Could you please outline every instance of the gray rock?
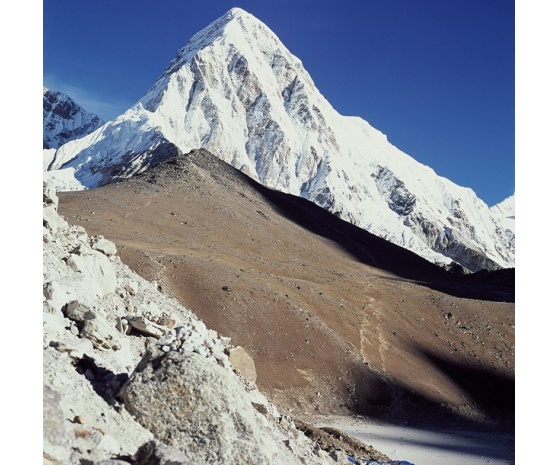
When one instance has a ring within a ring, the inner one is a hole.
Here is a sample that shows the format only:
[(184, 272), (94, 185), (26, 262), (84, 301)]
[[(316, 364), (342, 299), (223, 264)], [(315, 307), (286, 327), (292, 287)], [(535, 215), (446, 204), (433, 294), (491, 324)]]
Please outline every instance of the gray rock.
[(81, 304), (78, 300), (73, 300), (68, 303), (64, 309), (64, 313), (66, 317), (74, 321), (82, 323), (87, 320), (92, 320), (96, 318), (95, 313), (85, 305)]
[(170, 329), (152, 322), (143, 316), (131, 316), (126, 318), (129, 325), (141, 333), (145, 335), (159, 338), (165, 334)]
[(63, 411), (60, 405), (61, 395), (57, 392), (45, 384), (43, 387), (43, 436), (44, 440), (51, 444), (66, 446), (68, 443), (68, 436), (65, 428)]
[(175, 351), (165, 352), (154, 348), (144, 358), (123, 388), (120, 394), (128, 411), (157, 438), (181, 450), (196, 463), (274, 463), (273, 456), (262, 440), (262, 435), (256, 423), (254, 410), (244, 392), (242, 385), (232, 372), (205, 358), (194, 353), (181, 354)]
[(156, 440), (152, 440), (141, 446), (135, 455), (137, 465), (197, 465), (187, 458), (185, 454), (176, 448), (165, 444)]

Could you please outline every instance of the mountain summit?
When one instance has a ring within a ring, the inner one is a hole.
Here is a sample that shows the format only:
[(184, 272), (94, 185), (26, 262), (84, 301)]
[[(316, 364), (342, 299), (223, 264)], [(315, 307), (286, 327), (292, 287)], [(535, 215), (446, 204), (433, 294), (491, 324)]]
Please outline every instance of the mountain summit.
[(360, 118), (343, 116), (336, 112), (316, 87), (300, 60), (290, 53), (273, 32), (263, 23), (242, 9), (234, 8), (195, 35), (177, 54), (144, 97), (126, 112), (85, 137), (69, 142), (58, 150), (48, 170), (70, 170), (83, 188), (92, 188), (134, 175), (170, 157), (201, 147), (268, 187), (306, 198), (343, 219), (416, 253), (434, 263), (444, 266), (458, 264), (470, 271), (514, 267), (513, 234), (470, 189), (458, 186), (418, 162), (389, 143), (386, 136)]

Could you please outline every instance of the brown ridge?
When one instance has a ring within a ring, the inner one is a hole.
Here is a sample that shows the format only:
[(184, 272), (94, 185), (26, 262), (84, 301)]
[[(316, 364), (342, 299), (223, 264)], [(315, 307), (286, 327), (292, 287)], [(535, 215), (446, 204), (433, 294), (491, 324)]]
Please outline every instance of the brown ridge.
[(428, 422), (455, 421), (512, 426), (514, 409), (514, 270), (467, 277), (455, 276), (402, 249), (345, 222), (305, 200), (266, 189), (202, 149), (169, 160), (132, 179), (87, 191), (60, 193), (59, 211), (72, 224), (83, 225), (90, 235), (100, 234), (115, 242), (121, 257), (135, 272), (162, 285), (162, 291), (174, 296), (213, 329), (232, 338), (232, 344), (243, 346), (255, 361), (258, 386), (284, 411), (293, 415), (340, 413), (364, 414), (391, 421)]

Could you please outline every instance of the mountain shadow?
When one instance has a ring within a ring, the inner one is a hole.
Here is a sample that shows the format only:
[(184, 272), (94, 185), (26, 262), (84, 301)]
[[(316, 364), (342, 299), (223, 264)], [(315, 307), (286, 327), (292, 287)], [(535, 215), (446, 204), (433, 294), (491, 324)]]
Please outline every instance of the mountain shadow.
[(209, 173), (214, 180), (229, 189), (234, 184), (243, 184), (262, 195), (279, 214), (312, 232), (336, 243), (361, 263), (384, 270), (399, 277), (458, 297), (510, 302), (515, 302), (515, 278), (514, 269), (510, 270), (486, 271), (468, 275), (448, 271), (399, 246), (378, 237), (371, 233), (340, 218), (306, 199), (268, 188), (219, 159), (204, 149), (198, 149), (163, 162), (138, 177), (163, 186), (171, 179), (177, 180), (192, 177), (193, 165)]
[(132, 185), (145, 182), (163, 187), (172, 182), (179, 182), (193, 183), (200, 180), (201, 172), (210, 177), (213, 182), (226, 189), (233, 190), (241, 186), (256, 192), (265, 199), (274, 210), (288, 220), (293, 222), (313, 233), (334, 242), (360, 262), (373, 267), (381, 269), (398, 277), (457, 297), (509, 302), (515, 302), (515, 270), (482, 271), (472, 274), (463, 274), (461, 266), (451, 267), (452, 272), (432, 263), (414, 253), (381, 238), (344, 220), (306, 199), (268, 188), (223, 161), (204, 149), (193, 150), (183, 155), (176, 147), (174, 151), (168, 149), (164, 161), (158, 162), (142, 173), (132, 178), (117, 182), (112, 185), (121, 183)]
[(515, 270), (484, 271), (468, 275), (448, 271), (403, 248), (391, 243), (341, 219), (311, 202), (303, 198), (266, 188), (247, 176), (247, 181), (285, 217), (314, 233), (333, 241), (363, 263), (392, 273), (404, 279), (411, 280), (428, 287), (460, 297), (511, 302), (515, 302)]

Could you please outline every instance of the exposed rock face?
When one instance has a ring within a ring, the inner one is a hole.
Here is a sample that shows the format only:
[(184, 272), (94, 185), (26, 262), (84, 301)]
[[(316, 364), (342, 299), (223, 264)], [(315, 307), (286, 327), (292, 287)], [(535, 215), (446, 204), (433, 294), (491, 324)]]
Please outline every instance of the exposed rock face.
[(67, 142), (84, 136), (95, 130), (103, 124), (103, 121), (96, 115), (85, 110), (67, 95), (63, 93), (43, 88), (43, 148), (48, 149), (52, 148), (56, 149)]
[(247, 383), (235, 373), (227, 355), (230, 349), (229, 340), (210, 330), (188, 310), (160, 292), (157, 284), (148, 282), (131, 271), (115, 253), (115, 245), (100, 237), (90, 238), (82, 227), (71, 227), (56, 213), (57, 200), (54, 190), (44, 184), (44, 291), (43, 314), (44, 443), (43, 448), (44, 464), (70, 464), (121, 465), (125, 463), (156, 464), (230, 463), (331, 464), (336, 462), (302, 433), (289, 418), (281, 416), (277, 410), (255, 386)]

